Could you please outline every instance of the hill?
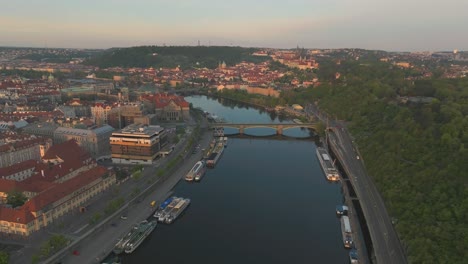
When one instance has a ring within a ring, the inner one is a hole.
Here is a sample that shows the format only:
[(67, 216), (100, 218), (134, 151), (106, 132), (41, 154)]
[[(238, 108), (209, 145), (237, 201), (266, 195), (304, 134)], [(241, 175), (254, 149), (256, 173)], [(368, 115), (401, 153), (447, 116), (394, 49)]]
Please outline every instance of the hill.
[(253, 48), (231, 47), (221, 46), (139, 46), (141, 47), (119, 48), (109, 49), (102, 53), (85, 61), (85, 64), (90, 65), (97, 66), (101, 68), (116, 67), (138, 67), (173, 68), (179, 66), (184, 69), (192, 67), (202, 68), (204, 67), (213, 69), (217, 67), (220, 62), (224, 61), (228, 66), (233, 65), (242, 61), (255, 62), (260, 62), (268, 60), (268, 57), (257, 57), (250, 55), (259, 49)]
[[(467, 224), (468, 200), (468, 185), (466, 173), (468, 169), (468, 79), (431, 79), (411, 82), (404, 79), (409, 70), (393, 68), (388, 64), (377, 62), (366, 64), (350, 61), (342, 61), (341, 65), (323, 65), (319, 73), (321, 80), (330, 80), (328, 84), (324, 84), (319, 87), (284, 94), (284, 99), (289, 103), (307, 104), (309, 102), (317, 102), (321, 109), (342, 120), (348, 121), (369, 173), (373, 178), (385, 202), (408, 256), (409, 263), (465, 263), (468, 256), (468, 228)], [(330, 67), (331, 71), (344, 73), (340, 80), (327, 79), (326, 66)], [(430, 100), (419, 101), (422, 97)]]

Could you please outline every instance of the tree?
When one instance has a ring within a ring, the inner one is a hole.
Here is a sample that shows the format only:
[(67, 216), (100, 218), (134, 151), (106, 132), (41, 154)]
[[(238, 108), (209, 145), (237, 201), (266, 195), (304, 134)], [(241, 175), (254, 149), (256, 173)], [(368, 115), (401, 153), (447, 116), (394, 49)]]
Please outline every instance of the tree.
[(27, 201), (27, 197), (21, 192), (16, 190), (14, 190), (7, 194), (7, 204), (10, 204), (13, 208), (21, 206)]
[(8, 264), (9, 260), (9, 254), (7, 252), (1, 251), (0, 252), (0, 264)]

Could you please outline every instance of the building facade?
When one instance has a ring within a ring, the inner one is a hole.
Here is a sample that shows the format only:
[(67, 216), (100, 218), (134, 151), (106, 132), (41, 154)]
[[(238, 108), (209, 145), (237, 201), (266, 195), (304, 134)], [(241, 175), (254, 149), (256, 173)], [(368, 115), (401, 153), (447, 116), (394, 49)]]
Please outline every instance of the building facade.
[(18, 163), (28, 160), (41, 160), (41, 152), (43, 156), (43, 154), (52, 144), (52, 140), (47, 138), (38, 138), (33, 136), (28, 139), (24, 139), (22, 140), (5, 143), (0, 145), (0, 168), (5, 167), (11, 166)]
[(56, 124), (49, 122), (38, 122), (40, 123), (35, 123), (28, 125), (20, 130), (24, 133), (42, 137), (46, 137), (52, 139), (54, 135), (54, 131), (60, 126)]
[(95, 105), (90, 107), (91, 113), (91, 115), (94, 119), (95, 123), (99, 126), (106, 124), (108, 124), (108, 118), (109, 112), (113, 109), (111, 105), (106, 104), (102, 103), (96, 103)]
[(166, 131), (161, 126), (151, 126), (139, 124), (134, 124), (124, 128), (120, 131), (112, 133), (110, 140), (113, 163), (134, 164), (152, 164), (152, 162), (160, 153), (161, 148), (167, 143)]
[[(11, 166), (5, 170), (0, 170), (7, 178), (1, 177), (0, 182), (0, 197), (4, 203), (8, 193), (14, 190), (22, 192), (28, 199), (22, 206), (15, 208), (0, 204), (0, 233), (16, 236), (26, 237), (50, 224), (62, 216), (74, 210), (78, 211), (93, 197), (106, 190), (117, 181), (113, 170), (97, 165), (87, 152), (82, 149), (74, 139), (64, 143), (54, 145), (45, 153), (40, 161), (26, 161), (17, 166)], [(23, 174), (28, 174), (25, 178)]]
[(156, 94), (142, 95), (141, 99), (145, 102), (151, 103), (154, 108), (158, 120), (163, 121), (181, 121), (189, 119), (189, 103), (181, 96), (165, 93), (160, 93)]
[(126, 105), (122, 105), (113, 109), (109, 112), (108, 117), (108, 124), (117, 129), (120, 129), (128, 126), (132, 124), (141, 122), (145, 117), (145, 110), (143, 104), (130, 104)]
[(102, 157), (110, 156), (111, 153), (110, 148), (109, 140), (114, 130), (111, 126), (107, 125), (102, 126), (91, 130), (86, 129), (82, 129), (62, 127), (57, 128), (54, 133), (54, 143), (56, 144), (65, 142), (72, 139), (76, 140), (79, 145), (89, 153), (92, 157), (96, 159)]

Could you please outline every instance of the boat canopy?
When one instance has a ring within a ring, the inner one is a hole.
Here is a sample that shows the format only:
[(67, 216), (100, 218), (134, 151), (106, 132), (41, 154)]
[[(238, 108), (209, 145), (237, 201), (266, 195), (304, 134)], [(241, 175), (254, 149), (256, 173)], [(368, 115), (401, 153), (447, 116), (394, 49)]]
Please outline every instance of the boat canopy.
[(348, 211), (348, 206), (342, 205), (337, 205), (336, 208), (337, 211), (340, 212)]
[(166, 206), (167, 208), (167, 206), (173, 199), (173, 197), (171, 197), (167, 199), (160, 205), (162, 206), (160, 206), (163, 210)]

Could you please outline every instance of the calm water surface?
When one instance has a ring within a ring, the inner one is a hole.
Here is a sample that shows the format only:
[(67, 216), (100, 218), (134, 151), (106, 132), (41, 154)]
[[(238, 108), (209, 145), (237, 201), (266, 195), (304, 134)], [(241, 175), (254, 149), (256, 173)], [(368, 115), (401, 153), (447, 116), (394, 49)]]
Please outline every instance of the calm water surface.
[[(171, 225), (160, 224), (135, 252), (129, 255), (123, 255), (123, 263), (348, 263), (347, 252), (343, 247), (339, 219), (335, 216), (334, 207), (342, 202), (342, 196), (339, 184), (327, 183), (315, 155), (315, 144), (310, 140), (279, 140), (259, 138), (245, 139), (234, 138), (229, 140), (228, 146), (215, 168), (208, 171), (200, 183), (189, 183), (182, 181), (174, 188), (174, 195), (191, 198), (192, 202), (185, 212)], [(238, 107), (231, 102), (222, 104), (217, 100), (200, 97), (188, 97), (187, 100), (195, 106), (224, 118), (229, 122), (261, 123), (282, 122), (292, 123), (253, 108)], [(295, 129), (284, 133), (297, 137), (310, 135), (308, 130)], [(269, 129), (250, 129), (248, 133), (261, 135), (275, 133)]]

